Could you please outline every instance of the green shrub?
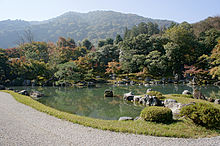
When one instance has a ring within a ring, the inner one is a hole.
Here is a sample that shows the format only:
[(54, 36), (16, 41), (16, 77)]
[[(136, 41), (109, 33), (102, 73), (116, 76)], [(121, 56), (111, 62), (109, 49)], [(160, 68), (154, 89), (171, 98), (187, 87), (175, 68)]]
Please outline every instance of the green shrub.
[(210, 128), (213, 128), (220, 129), (220, 111), (219, 109), (214, 107), (210, 104), (201, 103), (197, 103), (194, 105), (186, 106), (181, 109), (180, 114), (181, 112), (180, 116), (185, 116), (192, 120), (195, 124)]
[(173, 120), (172, 117), (172, 111), (168, 108), (164, 107), (152, 106), (151, 107), (147, 107), (145, 108), (141, 111), (141, 115), (140, 115), (143, 119), (147, 121), (158, 122), (165, 123), (169, 123)]
[(165, 98), (162, 94), (161, 92), (155, 91), (151, 91), (147, 93), (147, 95), (154, 96), (155, 96), (159, 99), (164, 99)]

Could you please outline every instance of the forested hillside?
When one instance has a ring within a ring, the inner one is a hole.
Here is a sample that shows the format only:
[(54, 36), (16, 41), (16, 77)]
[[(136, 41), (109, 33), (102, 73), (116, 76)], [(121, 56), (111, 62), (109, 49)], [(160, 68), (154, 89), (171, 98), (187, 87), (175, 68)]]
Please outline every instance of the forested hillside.
[[(137, 81), (141, 83), (149, 79), (162, 80), (165, 82), (175, 82), (182, 81), (186, 82), (193, 81), (193, 84), (220, 84), (220, 36), (219, 23), (220, 17), (213, 17), (195, 24), (190, 24), (186, 22), (179, 24), (173, 23), (167, 28), (160, 29), (158, 24), (149, 22), (145, 23), (142, 22), (124, 31), (123, 37), (118, 34), (113, 38), (100, 39), (95, 47), (90, 39), (85, 39), (77, 44), (74, 38), (68, 38), (60, 37), (56, 43), (41, 41), (32, 41), (31, 36), (27, 30), (27, 34), (29, 37), (29, 43), (21, 43), (17, 48), (4, 49), (0, 49), (0, 84), (11, 85), (22, 85), (28, 81), (36, 85), (52, 85), (52, 84), (69, 86), (82, 82), (88, 82), (93, 81), (100, 77), (107, 80), (114, 76), (120, 80), (125, 78)], [(53, 24), (54, 19), (49, 22)], [(46, 27), (47, 24), (41, 24)], [(63, 25), (63, 29), (67, 28)]]
[(146, 18), (133, 14), (125, 14), (117, 12), (109, 11), (92, 11), (94, 12), (84, 13), (69, 12), (55, 18), (44, 21), (36, 22), (38, 21), (30, 22), (18, 20), (12, 21), (13, 20), (0, 21), (0, 48), (4, 48), (13, 47), (20, 42), (25, 30), (30, 30), (33, 35), (35, 41), (49, 41), (56, 42), (60, 36), (68, 38), (68, 37), (73, 38), (76, 42), (81, 41), (86, 38), (95, 44), (101, 39), (111, 38), (115, 38), (117, 34), (123, 35), (126, 27), (130, 28), (142, 22), (148, 22), (157, 23), (159, 27), (164, 28), (162, 27), (167, 27), (173, 22), (166, 20), (161, 20)]

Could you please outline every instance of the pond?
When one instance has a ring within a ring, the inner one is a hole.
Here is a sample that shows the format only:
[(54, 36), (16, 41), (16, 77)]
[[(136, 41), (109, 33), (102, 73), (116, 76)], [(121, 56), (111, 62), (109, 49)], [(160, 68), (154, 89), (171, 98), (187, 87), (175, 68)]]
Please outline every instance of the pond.
[[(124, 101), (120, 98), (115, 97), (113, 98), (106, 98), (103, 96), (106, 89), (110, 89), (113, 90), (114, 94), (119, 95), (123, 95), (123, 94), (131, 91), (135, 94), (139, 95), (144, 94), (148, 88), (152, 88), (154, 90), (159, 91), (164, 94), (181, 94), (183, 90), (188, 90), (192, 92), (192, 87), (184, 85), (176, 85), (172, 84), (162, 85), (137, 86), (118, 86), (101, 84), (96, 87), (92, 88), (63, 87), (26, 87), (22, 86), (16, 87), (11, 87), (14, 89), (20, 90), (24, 89), (29, 91), (34, 90), (40, 91), (47, 96), (39, 100), (39, 102), (62, 111), (79, 115), (101, 119), (110, 120), (118, 120), (119, 117), (126, 116), (135, 117), (139, 116), (141, 111), (144, 107), (139, 105), (135, 105), (132, 103)], [(209, 85), (210, 86), (205, 86), (197, 87), (205, 96), (212, 97), (220, 98), (220, 91), (218, 87)]]

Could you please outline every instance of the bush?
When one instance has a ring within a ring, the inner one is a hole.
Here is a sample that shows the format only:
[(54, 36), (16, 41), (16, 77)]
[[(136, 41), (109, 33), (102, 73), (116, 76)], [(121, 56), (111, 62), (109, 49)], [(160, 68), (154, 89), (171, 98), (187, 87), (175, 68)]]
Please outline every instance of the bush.
[(172, 111), (168, 108), (164, 107), (150, 106), (152, 107), (148, 107), (144, 108), (141, 112), (141, 115), (140, 115), (144, 120), (149, 121), (156, 122), (165, 123), (169, 123), (173, 120), (172, 117)]
[(164, 99), (165, 98), (162, 94), (161, 92), (155, 91), (151, 91), (147, 93), (147, 95), (154, 96), (155, 96), (159, 99)]
[(186, 106), (181, 109), (180, 114), (181, 112), (180, 116), (185, 116), (192, 120), (195, 124), (203, 126), (209, 128), (213, 128), (220, 129), (220, 111), (219, 109), (214, 107), (210, 104), (201, 103), (197, 103), (194, 105)]

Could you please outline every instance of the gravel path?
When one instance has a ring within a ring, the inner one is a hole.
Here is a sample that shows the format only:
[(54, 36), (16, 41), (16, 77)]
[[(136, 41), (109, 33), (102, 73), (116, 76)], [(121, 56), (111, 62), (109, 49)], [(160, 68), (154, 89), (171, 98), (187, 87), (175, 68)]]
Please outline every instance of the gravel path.
[(114, 145), (112, 146), (121, 145), (151, 145), (149, 146), (158, 145), (167, 145), (171, 146), (178, 145), (193, 145), (204, 146), (211, 145), (220, 146), (220, 136), (212, 138), (192, 139), (175, 138), (157, 137), (140, 135), (119, 133), (95, 129), (75, 124), (62, 120), (56, 118), (40, 112), (27, 106), (17, 102), (11, 95), (6, 93), (0, 92), (0, 146), (11, 145), (25, 146), (44, 145), (46, 146), (51, 145), (55, 146), (76, 145)]

